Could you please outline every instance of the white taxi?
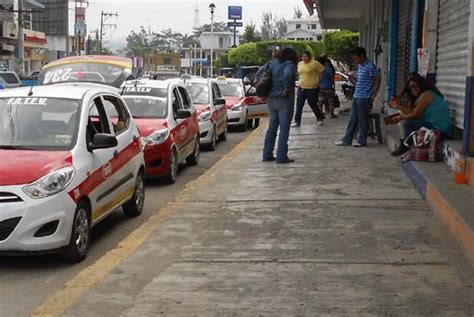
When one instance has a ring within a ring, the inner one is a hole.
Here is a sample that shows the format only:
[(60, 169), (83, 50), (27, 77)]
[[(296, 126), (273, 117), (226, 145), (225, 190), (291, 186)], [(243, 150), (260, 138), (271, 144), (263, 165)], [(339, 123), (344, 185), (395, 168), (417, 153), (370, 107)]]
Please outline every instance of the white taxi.
[(145, 165), (139, 132), (123, 100), (115, 88), (94, 84), (80, 84), (66, 83), (0, 91), (0, 254), (31, 252), (60, 251), (67, 260), (78, 262), (85, 258), (89, 249), (91, 228), (122, 205), (125, 215), (132, 217), (140, 215), (143, 209), (145, 196), (144, 187)]
[(245, 97), (245, 88), (242, 80), (240, 79), (227, 78), (223, 76), (221, 76), (214, 80), (218, 85), (222, 95), (226, 101), (226, 105), (228, 121), (228, 125), (237, 127), (241, 130), (245, 130), (247, 126), (248, 109), (246, 106), (244, 101)]
[(173, 79), (169, 80), (170, 82), (177, 81), (185, 86), (197, 111), (199, 120), (200, 140), (200, 145), (208, 148), (210, 151), (215, 151), (218, 140), (223, 141), (227, 140), (227, 112), (225, 106), (226, 102), (222, 95), (216, 82), (211, 79), (198, 78), (187, 75), (183, 75), (179, 80)]

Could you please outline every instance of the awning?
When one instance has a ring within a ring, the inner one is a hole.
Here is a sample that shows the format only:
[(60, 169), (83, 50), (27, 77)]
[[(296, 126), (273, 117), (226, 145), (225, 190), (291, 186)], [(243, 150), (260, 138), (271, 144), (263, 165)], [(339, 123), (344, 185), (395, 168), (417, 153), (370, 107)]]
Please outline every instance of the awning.
[(317, 12), (323, 29), (348, 29), (357, 31), (359, 27), (359, 21), (362, 14), (363, 10), (369, 7), (369, 0), (313, 0), (316, 4)]

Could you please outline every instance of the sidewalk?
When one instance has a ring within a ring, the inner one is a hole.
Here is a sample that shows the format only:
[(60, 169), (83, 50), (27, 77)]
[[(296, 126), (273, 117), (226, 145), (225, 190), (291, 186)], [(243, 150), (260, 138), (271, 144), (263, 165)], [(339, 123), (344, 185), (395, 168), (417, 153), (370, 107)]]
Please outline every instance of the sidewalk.
[[(296, 159), (296, 163), (288, 165), (261, 162), (263, 129), (256, 131), (252, 137), (190, 187), (159, 215), (160, 219), (150, 238), (122, 262), (118, 260), (112, 271), (88, 285), (69, 284), (63, 291), (82, 295), (75, 304), (63, 306), (66, 316), (166, 316), (277, 315), (355, 315), (466, 316), (474, 314), (474, 272), (457, 245), (437, 220), (396, 159), (392, 159), (384, 146), (372, 141), (367, 148), (335, 147), (332, 143), (343, 134), (347, 116), (328, 121), (325, 126), (317, 127), (309, 113), (305, 113), (302, 128), (292, 130), (289, 156)], [(115, 254), (120, 254), (128, 243), (123, 243)], [(50, 302), (60, 302), (60, 296)]]

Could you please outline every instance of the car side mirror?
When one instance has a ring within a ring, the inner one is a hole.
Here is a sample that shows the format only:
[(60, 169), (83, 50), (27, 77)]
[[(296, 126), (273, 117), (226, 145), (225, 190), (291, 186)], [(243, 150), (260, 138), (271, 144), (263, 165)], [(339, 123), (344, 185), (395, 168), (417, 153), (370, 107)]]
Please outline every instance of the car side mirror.
[(250, 86), (246, 91), (245, 96), (247, 97), (256, 96), (256, 89), (254, 87)]
[(226, 102), (224, 98), (216, 98), (214, 101), (214, 105), (225, 105), (226, 103)]
[(92, 151), (100, 149), (104, 149), (113, 148), (117, 146), (118, 142), (116, 137), (110, 134), (100, 133), (96, 133), (93, 138), (93, 141), (88, 144), (88, 147), (90, 151)]
[(192, 116), (191, 111), (183, 109), (178, 109), (175, 115), (175, 118), (178, 119), (183, 119), (190, 118)]
[(5, 89), (5, 86), (2, 84), (0, 84), (0, 90)]
[(249, 80), (251, 79), (245, 78), (243, 80), (244, 85), (252, 85), (252, 82)]

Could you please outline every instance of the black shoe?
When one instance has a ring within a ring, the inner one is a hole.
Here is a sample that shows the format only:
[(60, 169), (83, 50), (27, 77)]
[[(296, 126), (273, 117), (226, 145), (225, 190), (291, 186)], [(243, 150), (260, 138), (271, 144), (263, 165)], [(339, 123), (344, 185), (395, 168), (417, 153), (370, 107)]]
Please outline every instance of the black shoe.
[(271, 162), (276, 161), (276, 158), (274, 157), (272, 157), (268, 159), (263, 159), (262, 162)]
[(296, 162), (295, 161), (294, 159), (291, 159), (287, 157), (284, 159), (286, 160), (280, 161), (275, 162), (279, 164), (284, 164)]
[(404, 141), (401, 141), (399, 147), (395, 150), (391, 152), (391, 155), (394, 156), (398, 156), (402, 155), (408, 151), (410, 149), (402, 142)]

